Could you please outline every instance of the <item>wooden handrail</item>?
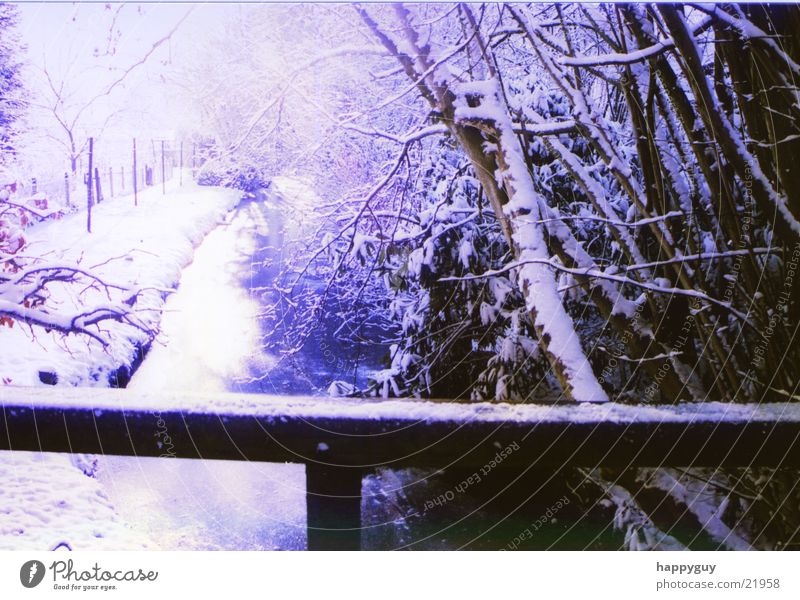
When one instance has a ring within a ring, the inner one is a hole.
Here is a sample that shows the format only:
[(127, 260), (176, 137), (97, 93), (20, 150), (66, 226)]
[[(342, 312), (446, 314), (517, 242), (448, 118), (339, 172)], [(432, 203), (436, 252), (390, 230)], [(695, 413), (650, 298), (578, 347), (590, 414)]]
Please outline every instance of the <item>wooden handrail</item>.
[(502, 458), (502, 468), (627, 466), (800, 467), (800, 404), (728, 404), (716, 403), (646, 406), (612, 404), (524, 405), (393, 400), (384, 401), (240, 394), (208, 394), (142, 393), (134, 390), (6, 387), (1, 389), (0, 449), (13, 450), (302, 463), (306, 464), (309, 548), (359, 548), (361, 475), (375, 467), (477, 468), (497, 459), (498, 453), (512, 447)]

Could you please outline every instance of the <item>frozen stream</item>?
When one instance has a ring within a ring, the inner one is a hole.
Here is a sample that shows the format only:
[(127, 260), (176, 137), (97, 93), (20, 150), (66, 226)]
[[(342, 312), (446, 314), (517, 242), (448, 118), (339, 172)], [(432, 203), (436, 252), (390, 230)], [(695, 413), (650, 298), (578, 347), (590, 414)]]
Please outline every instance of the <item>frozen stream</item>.
[[(167, 390), (230, 391), (260, 393), (307, 394), (323, 392), (333, 379), (362, 383), (367, 369), (379, 367), (380, 348), (346, 348), (332, 336), (337, 324), (322, 321), (298, 353), (283, 361), (265, 351), (265, 341), (285, 335), (263, 316), (277, 305), (266, 289), (273, 283), (283, 261), (284, 233), (296, 239), (313, 226), (313, 194), (299, 182), (283, 180), (280, 191), (242, 202), (197, 248), (193, 263), (184, 270), (178, 291), (167, 299), (160, 342), (154, 346), (128, 387), (150, 391)], [(306, 545), (305, 476), (303, 465), (165, 459), (103, 457), (97, 474), (122, 520), (162, 549), (304, 549)], [(471, 473), (381, 470), (364, 478), (362, 512), (362, 547), (368, 549), (418, 548), (423, 549), (502, 549), (569, 490), (560, 482), (544, 485), (552, 474), (532, 472), (520, 479), (498, 472), (453, 501), (429, 511), (431, 499), (441, 497)], [(547, 524), (530, 543), (531, 547), (616, 548), (622, 542), (609, 528), (610, 514), (585, 513), (573, 504), (573, 514)], [(336, 347), (336, 361), (326, 359), (322, 349)], [(154, 437), (158, 430), (154, 416)]]
[[(99, 476), (120, 515), (135, 529), (147, 535), (163, 549), (301, 549), (305, 547), (305, 483), (303, 466), (219, 461), (139, 459), (107, 457), (102, 460)], [(197, 250), (192, 264), (184, 270), (179, 290), (168, 299), (162, 325), (164, 344), (155, 345), (128, 387), (143, 390), (229, 390), (252, 369), (268, 370), (277, 361), (262, 351), (257, 320), (260, 305), (240, 283), (252, 276), (253, 257), (269, 231), (264, 203), (245, 202), (229, 216), (228, 222), (209, 234)]]

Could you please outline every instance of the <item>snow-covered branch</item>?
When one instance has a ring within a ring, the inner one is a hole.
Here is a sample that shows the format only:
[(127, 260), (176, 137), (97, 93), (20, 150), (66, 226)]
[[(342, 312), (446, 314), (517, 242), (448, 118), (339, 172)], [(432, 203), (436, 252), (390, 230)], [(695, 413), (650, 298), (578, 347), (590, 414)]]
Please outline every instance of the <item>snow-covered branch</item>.
[[(597, 66), (629, 65), (646, 60), (674, 48), (673, 38), (666, 38), (662, 41), (644, 48), (623, 53), (611, 53), (594, 56), (565, 56), (560, 58), (559, 62), (566, 66), (584, 67)], [(709, 16), (693, 27), (693, 35), (699, 35), (710, 27), (713, 21)]]
[[(106, 347), (109, 342), (99, 325), (105, 321), (115, 321), (131, 326), (152, 338), (156, 331), (139, 318), (134, 307), (139, 296), (145, 290), (108, 282), (98, 275), (78, 265), (70, 264), (51, 264), (41, 263), (31, 267), (0, 274), (0, 315), (5, 325), (12, 326), (16, 322), (32, 326), (38, 326), (65, 334), (85, 335)], [(88, 290), (99, 292), (107, 298), (103, 303), (84, 305), (80, 303), (79, 308), (69, 308), (70, 302), (53, 302), (52, 289), (57, 286), (67, 286), (80, 290), (79, 296), (85, 296)], [(118, 299), (112, 300), (112, 290)]]

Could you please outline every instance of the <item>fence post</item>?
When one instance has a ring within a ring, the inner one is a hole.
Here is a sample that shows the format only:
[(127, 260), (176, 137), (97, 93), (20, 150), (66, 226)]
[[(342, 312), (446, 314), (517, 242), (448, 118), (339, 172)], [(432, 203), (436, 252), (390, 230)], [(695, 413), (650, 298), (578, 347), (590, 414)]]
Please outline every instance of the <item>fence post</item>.
[(91, 234), (91, 223), (93, 199), (93, 184), (92, 180), (93, 164), (93, 138), (89, 137), (89, 155), (88, 153), (89, 168), (86, 175), (87, 193), (87, 231)]
[(31, 181), (32, 196), (33, 194), (34, 196), (37, 192), (37, 178), (33, 177)]
[(137, 139), (133, 138), (133, 163), (132, 174), (133, 180), (134, 200), (135, 206), (138, 206), (138, 200), (137, 177), (137, 161), (136, 144), (136, 140)]
[(165, 195), (165, 144), (164, 140), (161, 140), (161, 164), (162, 186), (162, 195)]
[(94, 172), (95, 176), (96, 194), (96, 200), (98, 204), (103, 200), (99, 170), (96, 166)]
[(69, 177), (67, 172), (65, 172), (64, 177), (65, 190), (66, 206), (69, 207), (70, 205), (70, 192)]
[(110, 197), (113, 198), (114, 196), (113, 173), (113, 168), (109, 166), (109, 187)]
[(360, 469), (338, 467), (308, 462), (306, 466), (307, 544), (308, 550), (361, 550), (361, 498), (363, 473)]

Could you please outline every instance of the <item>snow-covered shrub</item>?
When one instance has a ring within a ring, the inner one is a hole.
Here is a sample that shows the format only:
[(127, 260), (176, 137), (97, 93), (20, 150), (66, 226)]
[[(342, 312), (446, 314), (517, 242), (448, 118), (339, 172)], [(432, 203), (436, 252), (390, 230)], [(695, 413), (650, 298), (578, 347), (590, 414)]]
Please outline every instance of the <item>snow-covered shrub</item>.
[[(425, 166), (415, 194), (419, 223), (393, 239), (387, 247), (386, 260), (381, 267), (387, 292), (390, 296), (389, 315), (399, 325), (398, 340), (390, 349), (391, 368), (379, 374), (378, 390), (381, 394), (508, 401), (522, 401), (551, 388), (552, 382), (538, 352), (535, 333), (527, 316), (522, 295), (512, 279), (514, 273), (483, 274), (502, 269), (509, 259), (509, 249), (491, 209), (482, 197), (473, 173), (460, 153), (441, 142), (439, 150)], [(385, 385), (391, 375), (392, 386)]]
[(221, 172), (216, 170), (212, 167), (208, 167), (200, 172), (197, 179), (198, 185), (209, 186), (221, 186), (239, 189), (245, 192), (254, 193), (269, 186), (269, 181), (264, 173), (262, 173), (252, 167), (243, 169), (233, 169)]

